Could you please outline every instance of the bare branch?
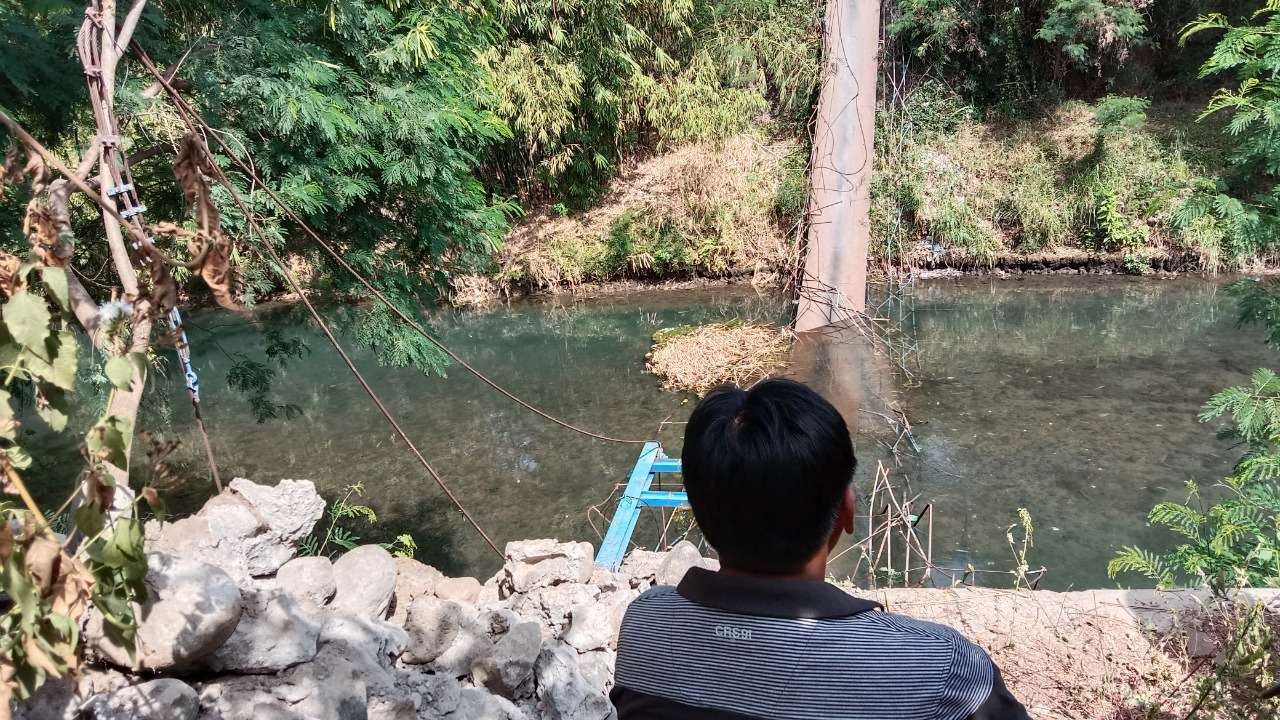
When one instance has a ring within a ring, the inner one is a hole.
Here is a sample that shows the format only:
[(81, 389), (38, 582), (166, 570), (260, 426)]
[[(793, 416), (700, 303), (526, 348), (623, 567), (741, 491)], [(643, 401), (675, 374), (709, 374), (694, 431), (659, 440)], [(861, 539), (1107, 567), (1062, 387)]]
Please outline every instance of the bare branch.
[(122, 56), (132, 37), (146, 4), (146, 0), (135, 0), (134, 4), (126, 15), (122, 23), (116, 36), (116, 47), (115, 58)]

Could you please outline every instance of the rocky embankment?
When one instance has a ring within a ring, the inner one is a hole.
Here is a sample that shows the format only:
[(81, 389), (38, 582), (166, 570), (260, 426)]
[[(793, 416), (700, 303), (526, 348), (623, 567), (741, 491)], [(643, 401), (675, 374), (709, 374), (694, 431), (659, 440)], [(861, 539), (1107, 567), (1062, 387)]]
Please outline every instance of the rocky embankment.
[[(51, 680), (34, 698), (15, 707), (15, 717), (30, 720), (303, 720), (515, 719), (601, 720), (615, 716), (608, 700), (618, 627), (627, 603), (653, 584), (675, 584), (692, 565), (715, 567), (687, 542), (666, 553), (633, 551), (618, 574), (595, 569), (591, 544), (538, 539), (507, 544), (504, 568), (487, 581), (448, 577), (421, 562), (392, 556), (378, 545), (361, 546), (336, 559), (297, 556), (299, 545), (323, 514), (324, 504), (309, 481), (284, 480), (272, 488), (239, 478), (193, 517), (147, 525), (149, 597), (143, 606), (135, 656), (109, 641), (101, 617), (92, 610), (82, 622), (89, 663), (77, 679)], [(953, 625), (987, 648), (1004, 670), (1009, 685), (1036, 717), (1117, 717), (1117, 711), (1151, 697), (1174, 698), (1180, 686), (1171, 685), (1196, 658), (1212, 658), (1226, 646), (1203, 592), (1097, 591), (1066, 593), (955, 589), (865, 592), (895, 611)], [(1272, 619), (1280, 606), (1274, 593), (1258, 593)]]
[(78, 680), (52, 680), (31, 700), (17, 705), (14, 717), (32, 720), (87, 718), (98, 720), (411, 720), (421, 718), (555, 718), (583, 720), (611, 717), (608, 698), (618, 625), (628, 602), (654, 583), (674, 583), (694, 564), (710, 564), (688, 543), (666, 554), (634, 552), (618, 574), (596, 569), (591, 544), (537, 540), (508, 543), (503, 570), (483, 584), (474, 578), (450, 578), (422, 562), (393, 556), (377, 544), (358, 547), (335, 560), (297, 556), (299, 546), (323, 514), (324, 504), (310, 481), (285, 480), (272, 487), (237, 478), (225, 493), (210, 500), (198, 514), (169, 523), (147, 523), (149, 597), (141, 609), (136, 656), (106, 638), (101, 615), (91, 610), (82, 623), (90, 664)]

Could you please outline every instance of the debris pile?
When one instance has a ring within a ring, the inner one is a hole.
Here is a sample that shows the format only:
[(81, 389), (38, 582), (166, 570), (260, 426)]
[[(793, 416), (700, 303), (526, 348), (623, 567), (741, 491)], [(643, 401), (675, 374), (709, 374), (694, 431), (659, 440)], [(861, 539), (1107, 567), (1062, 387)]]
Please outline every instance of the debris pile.
[(664, 387), (671, 390), (691, 392), (702, 395), (719, 384), (730, 382), (746, 387), (786, 366), (793, 336), (789, 330), (768, 325), (736, 321), (697, 326), (686, 325), (660, 330), (653, 335), (654, 344), (647, 358), (647, 370), (663, 379)]

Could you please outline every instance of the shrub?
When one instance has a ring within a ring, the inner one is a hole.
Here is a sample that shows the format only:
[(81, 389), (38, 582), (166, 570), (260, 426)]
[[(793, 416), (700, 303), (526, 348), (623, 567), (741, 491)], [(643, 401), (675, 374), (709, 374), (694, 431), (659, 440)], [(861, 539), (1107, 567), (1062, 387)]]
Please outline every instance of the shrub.
[(1150, 101), (1142, 98), (1108, 95), (1098, 102), (1094, 111), (1095, 122), (1102, 128), (1123, 127), (1136, 127), (1145, 123), (1147, 119), (1146, 111), (1150, 105)]

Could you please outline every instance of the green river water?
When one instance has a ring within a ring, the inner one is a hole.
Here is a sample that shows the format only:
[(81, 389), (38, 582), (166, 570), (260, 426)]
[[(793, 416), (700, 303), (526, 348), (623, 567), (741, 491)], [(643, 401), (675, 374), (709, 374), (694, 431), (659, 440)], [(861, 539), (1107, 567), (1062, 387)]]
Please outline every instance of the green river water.
[[(1031, 277), (1018, 280), (926, 280), (916, 286), (914, 320), (907, 326), (920, 351), (907, 359), (913, 378), (888, 378), (864, 353), (827, 338), (800, 344), (788, 372), (828, 392), (858, 427), (859, 487), (866, 489), (878, 460), (936, 509), (933, 538), (936, 563), (996, 570), (1014, 565), (1004, 534), (1020, 506), (1030, 509), (1038, 530), (1030, 564), (1049, 567), (1043, 588), (1109, 586), (1105, 562), (1124, 543), (1161, 547), (1169, 536), (1146, 526), (1145, 514), (1155, 502), (1182, 497), (1187, 478), (1210, 484), (1227, 472), (1238, 452), (1195, 417), (1204, 400), (1221, 387), (1245, 382), (1255, 366), (1275, 365), (1257, 330), (1235, 327), (1235, 307), (1218, 282), (1198, 279)], [(418, 541), (420, 558), (450, 573), (489, 576), (500, 564), (403, 448), (319, 334), (294, 309), (261, 309), (250, 319), (212, 310), (195, 315), (189, 335), (203, 387), (206, 419), (224, 477), (242, 476), (268, 484), (283, 478), (311, 478), (329, 499), (349, 483), (362, 482), (380, 522), (364, 531), (365, 540), (385, 540), (407, 531)], [(430, 318), (446, 342), (493, 378), (549, 412), (616, 437), (657, 437), (673, 455), (679, 451), (681, 424), (690, 409), (688, 397), (664, 391), (643, 366), (652, 333), (661, 327), (734, 318), (775, 321), (786, 317), (786, 302), (740, 286), (692, 291), (653, 291), (588, 300), (556, 299), (482, 311), (441, 311)], [(368, 352), (352, 353), (403, 425), (496, 542), (526, 538), (597, 539), (586, 509), (604, 500), (633, 463), (638, 448), (599, 442), (551, 425), (491, 391), (458, 367), (442, 378), (378, 366)], [(225, 373), (237, 351), (261, 358), (262, 330), (268, 326), (305, 339), (312, 353), (277, 374), (275, 394), (303, 409), (301, 418), (256, 423), (244, 399), (226, 389)], [(176, 371), (154, 387), (143, 425), (183, 441), (174, 458), (179, 485), (169, 491), (177, 508), (196, 508), (208, 491), (200, 469), (202, 454)], [(899, 467), (881, 443), (889, 426), (877, 415), (857, 410), (871, 393), (896, 394), (911, 418), (921, 454), (901, 453)], [(73, 477), (78, 461), (74, 446), (54, 444), (33, 477), (49, 498)], [(650, 544), (657, 532), (643, 525), (635, 539)]]

